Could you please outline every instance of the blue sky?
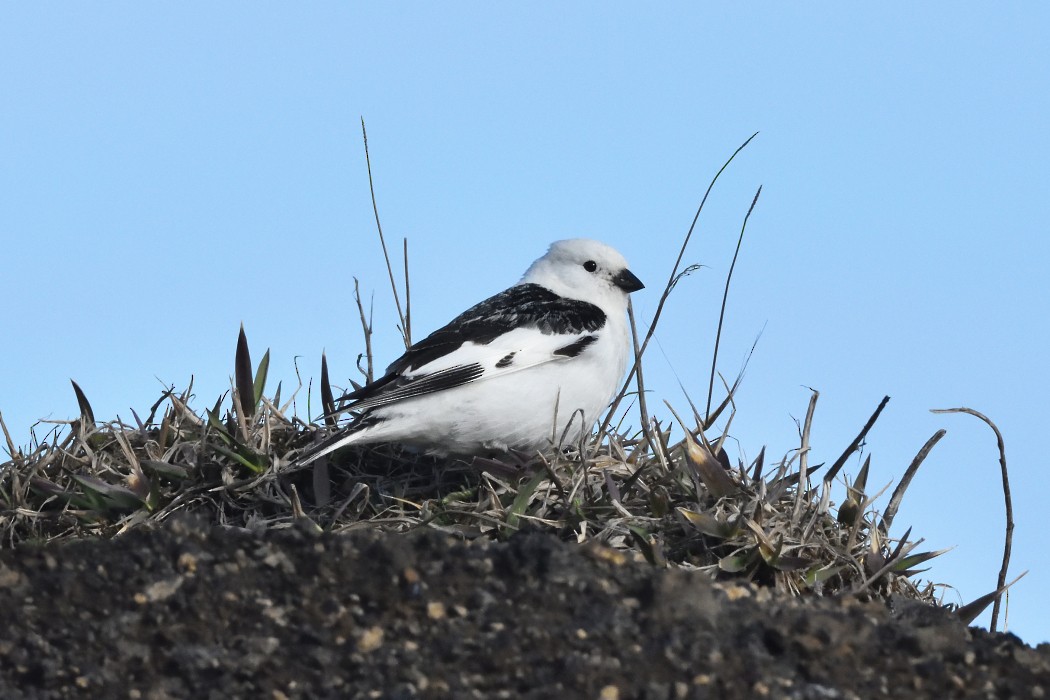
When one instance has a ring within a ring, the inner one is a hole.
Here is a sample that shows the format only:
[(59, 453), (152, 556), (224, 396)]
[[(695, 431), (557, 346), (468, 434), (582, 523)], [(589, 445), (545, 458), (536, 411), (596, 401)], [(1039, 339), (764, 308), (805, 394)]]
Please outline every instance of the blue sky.
[(886, 393), (893, 399), (868, 439), (875, 489), (897, 479), (932, 432), (949, 430), (917, 475), (894, 526), (898, 536), (910, 525), (930, 549), (955, 546), (929, 574), (956, 587), (946, 599), (967, 602), (995, 587), (1004, 521), (994, 436), (973, 417), (932, 415), (927, 409), (966, 405), (988, 414), (1005, 433), (1017, 513), (1012, 571), (1032, 570), (1010, 597), (1009, 628), (1031, 643), (1050, 640), (1050, 617), (1041, 601), (1050, 579), (1039, 538), (1044, 504), (1047, 307), (1050, 58), (1047, 5), (1024, 3), (968, 8), (944, 2), (874, 6), (676, 3), (650, 8), (591, 3), (468, 4), (186, 3), (3, 4), (0, 8), (0, 306), (4, 323), (0, 410), (19, 443), (38, 418), (70, 419), (77, 409), (68, 378), (80, 382), (100, 417), (147, 410), (165, 383), (183, 387), (193, 374), (200, 409), (228, 387), (238, 326), (243, 321), (256, 357), (271, 347), (273, 378), (294, 382), (297, 355), (304, 378), (315, 377), (325, 348), (335, 377), (349, 377), (362, 344), (351, 295), (354, 276), (375, 299), (377, 362), (394, 360), (400, 341), (374, 229), (358, 119), (367, 119), (380, 214), (391, 244), (409, 238), (416, 336), (514, 281), (551, 240), (586, 235), (619, 247), (649, 287), (634, 298), (639, 317), (649, 320), (703, 189), (726, 157), (755, 130), (761, 132), (718, 183), (685, 259), (707, 266), (681, 283), (666, 310), (646, 367), (654, 397), (685, 408), (676, 375), (697, 401), (704, 397), (721, 288), (739, 227), (757, 186), (764, 186), (734, 278), (719, 368), (733, 376), (757, 334), (763, 333), (738, 399), (731, 449), (751, 459), (763, 445), (780, 456), (799, 444), (794, 419), (804, 416), (811, 386), (819, 391), (811, 462), (834, 461)]

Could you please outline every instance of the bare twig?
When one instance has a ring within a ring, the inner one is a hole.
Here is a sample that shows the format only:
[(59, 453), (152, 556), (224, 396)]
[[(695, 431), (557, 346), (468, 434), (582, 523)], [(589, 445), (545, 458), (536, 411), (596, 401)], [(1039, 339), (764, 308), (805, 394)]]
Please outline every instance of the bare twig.
[(411, 345), (408, 333), (408, 327), (405, 313), (403, 312), (396, 284), (392, 270), (392, 266), (386, 245), (380, 221), (376, 200), (370, 161), (365, 123), (363, 116), (361, 119), (362, 133), (364, 145), (371, 197), (379, 237), (388, 272), (389, 279), (391, 286), (405, 344), (406, 349)]
[[(636, 381), (639, 414), (642, 429), (646, 439), (653, 450), (657, 450), (657, 444), (650, 431), (650, 425), (645, 394), (645, 387), (643, 373), (640, 364), (637, 364)], [(639, 344), (636, 321), (631, 301), (629, 297), (627, 310), (632, 337), (634, 354), (637, 358), (640, 349)]]
[(739, 254), (748, 221), (757, 203), (762, 189), (760, 185), (755, 194), (752, 202), (744, 218), (730, 267), (727, 274), (717, 327), (712, 360), (706, 409), (705, 414), (710, 413), (716, 367), (721, 334), (723, 326), (729, 290), (733, 273)]
[(890, 399), (890, 396), (884, 396), (879, 405), (855, 439), (839, 457), (824, 477), (825, 481), (832, 481), (848, 459), (855, 451), (857, 451), (884, 408)]
[(358, 308), (365, 344), (365, 352), (367, 364), (366, 377), (366, 383), (372, 383), (374, 374), (373, 357), (371, 340), (372, 332), (372, 325), (371, 314), (366, 318), (360, 294), (359, 283), (356, 277), (354, 279), (354, 296)]
[[(1001, 432), (991, 420), (981, 413), (969, 408), (962, 407), (947, 409), (932, 409), (932, 413), (964, 413), (974, 416), (983, 421), (993, 430), (996, 436), (1002, 477), (1004, 499), (1005, 503), (1006, 526), (1003, 559), (997, 582), (997, 590), (1004, 590), (1012, 548), (1012, 537), (1014, 526), (1012, 500), (1005, 454), (1005, 445)], [(995, 632), (1000, 608), (1001, 596), (997, 596), (993, 606), (990, 625), (990, 631)]]
[(404, 276), (405, 292), (405, 308), (404, 329), (406, 344), (411, 345), (411, 299), (409, 275), (408, 248), (407, 238), (403, 238), (403, 245)]

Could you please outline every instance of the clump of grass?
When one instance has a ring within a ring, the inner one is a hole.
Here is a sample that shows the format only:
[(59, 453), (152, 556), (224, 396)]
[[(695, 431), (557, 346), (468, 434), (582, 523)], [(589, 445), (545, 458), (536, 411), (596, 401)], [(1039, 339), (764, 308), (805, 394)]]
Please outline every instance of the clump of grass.
[[(819, 393), (813, 391), (798, 445), (774, 463), (763, 448), (751, 464), (733, 463), (722, 448), (737, 410), (735, 396), (740, 380), (722, 382), (724, 397), (712, 408), (717, 366), (717, 339), (704, 414), (691, 403), (689, 421), (667, 406), (673, 420), (653, 417), (646, 403), (642, 358), (667, 299), (682, 276), (681, 262), (711, 188), (748, 139), (712, 180), (682, 246), (643, 342), (635, 335), (635, 366), (594, 438), (551, 455), (504, 455), (463, 461), (428, 458), (392, 445), (350, 448), (302, 469), (295, 459), (325, 429), (334, 428), (335, 400), (325, 356), (321, 358), (319, 426), (311, 417), (309, 388), (306, 421), (295, 414), (301, 382), (283, 404), (281, 386), (271, 395), (266, 394), (269, 352), (254, 366), (243, 326), (238, 335), (230, 390), (202, 413), (192, 409), (192, 380), (184, 391), (165, 390), (142, 420), (98, 422), (85, 393), (73, 382), (80, 416), (58, 424), (44, 437), (19, 450), (0, 419), (11, 459), (0, 465), (0, 534), (5, 545), (88, 536), (114, 536), (142, 524), (162, 521), (179, 511), (197, 511), (223, 526), (252, 529), (288, 527), (303, 519), (324, 530), (437, 528), (466, 537), (505, 538), (525, 528), (549, 530), (566, 539), (635, 551), (653, 565), (691, 567), (719, 579), (746, 580), (795, 595), (845, 593), (882, 598), (898, 595), (937, 604), (939, 585), (917, 579), (926, 564), (945, 551), (917, 551), (923, 540), (889, 534), (894, 514), (913, 475), (944, 431), (937, 432), (916, 456), (881, 516), (867, 485), (870, 455), (854, 478), (841, 478), (844, 495), (837, 507), (830, 498), (845, 465), (858, 450), (889, 399), (883, 399), (855, 439), (818, 480), (822, 465), (810, 466), (810, 435)], [(997, 590), (957, 610), (968, 623), (1006, 589), (1007, 552)], [(371, 324), (357, 295), (367, 357), (364, 379), (372, 377)], [(399, 324), (408, 345), (410, 316), (406, 262), (404, 311), (398, 302)], [(623, 401), (636, 404), (641, 426), (624, 429)], [(735, 256), (726, 283), (716, 339), (720, 336)], [(758, 200), (757, 193), (739, 234), (737, 256), (748, 219)], [(1008, 484), (1003, 456), (1003, 478), (1012, 529)], [(388, 255), (391, 286), (398, 293)]]

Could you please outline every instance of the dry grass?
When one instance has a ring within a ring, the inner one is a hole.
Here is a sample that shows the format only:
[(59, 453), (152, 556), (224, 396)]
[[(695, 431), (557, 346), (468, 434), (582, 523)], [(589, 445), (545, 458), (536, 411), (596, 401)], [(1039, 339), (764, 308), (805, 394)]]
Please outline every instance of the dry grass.
[[(88, 536), (110, 537), (145, 523), (163, 521), (179, 511), (197, 512), (223, 526), (252, 529), (281, 528), (305, 518), (324, 530), (437, 528), (464, 536), (505, 538), (526, 527), (550, 530), (562, 538), (639, 551), (654, 565), (691, 567), (719, 578), (745, 579), (793, 594), (850, 593), (870, 597), (900, 595), (937, 604), (940, 586), (916, 580), (921, 567), (941, 552), (918, 552), (909, 532), (893, 538), (888, 531), (904, 488), (939, 435), (920, 451), (883, 516), (872, 506), (879, 495), (867, 493), (868, 461), (851, 481), (838, 476), (886, 405), (886, 399), (820, 480), (820, 466), (809, 466), (809, 436), (819, 394), (813, 393), (797, 447), (773, 463), (762, 449), (755, 462), (732, 464), (722, 446), (736, 410), (733, 396), (740, 380), (724, 382), (722, 400), (712, 409), (715, 362), (704, 416), (691, 404), (691, 418), (657, 419), (644, 404), (643, 356), (665, 302), (681, 275), (680, 266), (693, 231), (691, 226), (643, 343), (635, 339), (637, 364), (594, 439), (552, 456), (505, 455), (464, 461), (431, 459), (391, 446), (350, 448), (302, 469), (295, 457), (325, 429), (294, 414), (294, 399), (264, 393), (270, 353), (254, 366), (243, 327), (238, 338), (233, 387), (203, 413), (192, 408), (192, 385), (181, 392), (166, 391), (134, 425), (96, 420), (86, 395), (73, 383), (81, 415), (21, 449), (3, 427), (10, 459), (0, 465), (0, 532), (4, 546)], [(335, 407), (324, 357), (319, 392), (324, 413)], [(959, 611), (969, 622), (1006, 588), (1002, 587)], [(640, 429), (625, 428), (621, 402), (639, 402)], [(371, 373), (371, 325), (360, 306), (368, 366)], [(405, 309), (397, 311), (408, 343), (407, 272)], [(831, 501), (833, 487), (844, 489), (840, 506)]]
[[(237, 382), (221, 416), (219, 407), (199, 415), (188, 407), (190, 392), (166, 392), (137, 425), (97, 421), (81, 393), (81, 417), (25, 450), (12, 449), (13, 458), (0, 467), (0, 530), (5, 544), (89, 536), (112, 536), (143, 523), (161, 521), (182, 510), (200, 513), (222, 525), (249, 529), (286, 527), (303, 517), (332, 532), (374, 526), (397, 531), (426, 525), (470, 537), (506, 537), (523, 528), (547, 528), (563, 537), (640, 550), (653, 565), (674, 564), (702, 569), (717, 577), (741, 577), (794, 593), (856, 590), (879, 595), (895, 593), (934, 602), (936, 586), (916, 587), (911, 578), (919, 565), (937, 553), (916, 554), (906, 535), (895, 543), (880, 526), (865, 487), (867, 464), (847, 487), (847, 497), (837, 509), (830, 500), (831, 480), (812, 483), (815, 466), (800, 472), (808, 446), (801, 446), (773, 465), (767, 465), (764, 450), (751, 465), (731, 465), (719, 442), (691, 425), (686, 437), (671, 444), (671, 425), (654, 419), (649, 435), (611, 432), (601, 439), (552, 457), (475, 458), (472, 463), (428, 458), (390, 446), (350, 449), (302, 469), (294, 460), (319, 429), (289, 415), (279, 396), (264, 398), (261, 381)], [(259, 397), (241, 402), (242, 388)]]

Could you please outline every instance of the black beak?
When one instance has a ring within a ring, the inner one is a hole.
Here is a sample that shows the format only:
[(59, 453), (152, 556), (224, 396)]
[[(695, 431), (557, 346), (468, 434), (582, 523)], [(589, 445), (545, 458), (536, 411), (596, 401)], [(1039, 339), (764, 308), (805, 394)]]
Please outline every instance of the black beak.
[(612, 278), (613, 283), (618, 287), (628, 293), (634, 292), (644, 288), (644, 284), (628, 269), (625, 269)]

